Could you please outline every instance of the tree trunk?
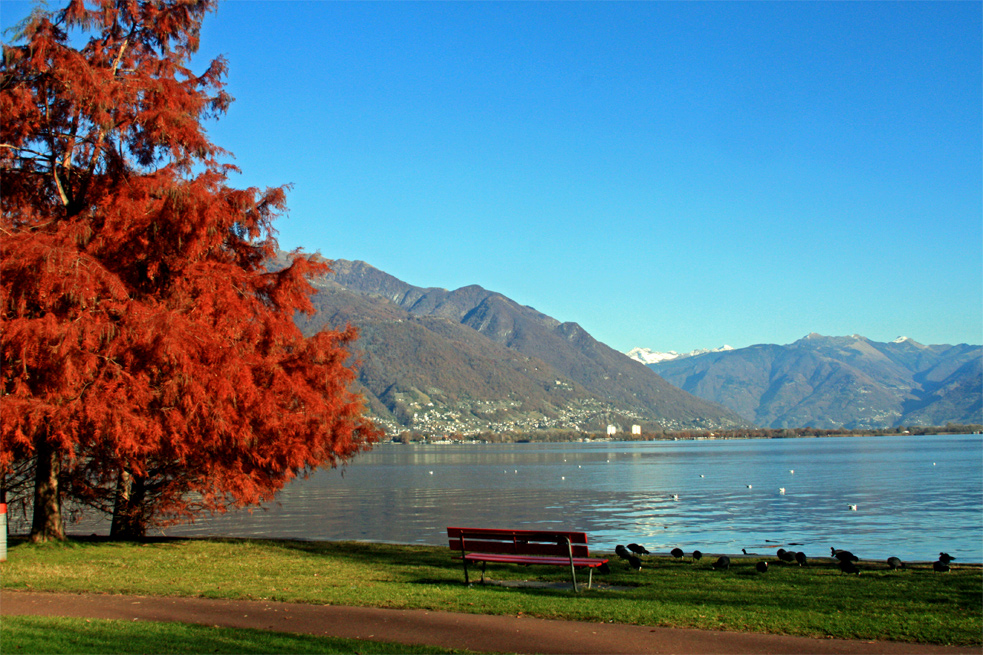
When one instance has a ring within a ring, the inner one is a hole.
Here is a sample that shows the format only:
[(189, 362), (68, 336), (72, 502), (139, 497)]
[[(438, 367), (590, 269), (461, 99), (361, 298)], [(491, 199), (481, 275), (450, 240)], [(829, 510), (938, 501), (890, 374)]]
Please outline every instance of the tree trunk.
[(110, 535), (111, 538), (118, 538), (123, 530), (125, 520), (124, 518), (128, 512), (130, 499), (131, 477), (128, 471), (121, 468), (117, 481)]
[(123, 468), (118, 479), (110, 537), (116, 539), (138, 539), (144, 537), (146, 533), (146, 522), (144, 514), (146, 495), (145, 481), (143, 477), (133, 475)]
[(32, 530), (30, 536), (30, 541), (35, 543), (66, 539), (64, 524), (61, 512), (61, 492), (59, 482), (61, 467), (60, 453), (44, 438), (38, 440), (36, 451), (37, 458), (33, 510)]

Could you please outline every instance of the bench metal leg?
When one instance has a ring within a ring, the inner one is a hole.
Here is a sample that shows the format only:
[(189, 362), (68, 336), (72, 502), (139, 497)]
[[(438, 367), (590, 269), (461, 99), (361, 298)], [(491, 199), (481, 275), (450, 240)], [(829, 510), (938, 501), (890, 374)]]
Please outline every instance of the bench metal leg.
[(573, 590), (578, 593), (575, 568), (573, 561), (572, 543), (570, 538), (566, 536), (566, 541), (568, 546), (568, 550), (570, 561), (570, 566), (572, 578)]
[(466, 554), (464, 536), (463, 531), (459, 536), (462, 561), (464, 567), (465, 581), (466, 586), (470, 586), (468, 571)]

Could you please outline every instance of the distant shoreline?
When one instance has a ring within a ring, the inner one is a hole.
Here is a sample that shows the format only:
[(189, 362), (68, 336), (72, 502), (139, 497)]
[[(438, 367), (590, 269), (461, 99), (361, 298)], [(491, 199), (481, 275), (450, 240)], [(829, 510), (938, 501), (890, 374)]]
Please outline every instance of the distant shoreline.
[(613, 434), (564, 431), (481, 433), (470, 435), (454, 434), (437, 436), (408, 432), (383, 440), (380, 444), (410, 444), (451, 445), (465, 443), (542, 443), (617, 442), (702, 440), (771, 439), (844, 437), (899, 436), (983, 435), (983, 425), (950, 424), (946, 426), (911, 426), (900, 428), (854, 430), (838, 429), (792, 428), (781, 429), (689, 430), (637, 433), (617, 432)]

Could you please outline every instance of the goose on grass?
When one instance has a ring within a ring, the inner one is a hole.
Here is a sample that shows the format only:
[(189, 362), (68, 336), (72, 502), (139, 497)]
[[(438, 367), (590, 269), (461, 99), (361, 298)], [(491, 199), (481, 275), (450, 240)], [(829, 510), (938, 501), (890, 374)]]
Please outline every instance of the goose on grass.
[(861, 572), (859, 568), (855, 565), (853, 560), (841, 560), (838, 565), (840, 569), (843, 573), (860, 575)]

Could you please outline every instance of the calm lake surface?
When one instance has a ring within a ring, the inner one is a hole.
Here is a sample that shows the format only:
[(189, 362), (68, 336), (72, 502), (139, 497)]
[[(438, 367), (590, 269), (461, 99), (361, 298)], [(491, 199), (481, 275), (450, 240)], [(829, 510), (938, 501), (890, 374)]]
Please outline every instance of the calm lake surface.
[(882, 559), (893, 555), (909, 561), (932, 561), (945, 550), (962, 562), (983, 562), (983, 439), (980, 435), (577, 443), (570, 444), (382, 445), (358, 458), (343, 470), (326, 470), (287, 486), (272, 507), (208, 518), (164, 531), (171, 536), (207, 535), (446, 544), (446, 526), (504, 527), (583, 530), (597, 549), (612, 550), (616, 544), (637, 542), (658, 553), (677, 546), (711, 553), (771, 553), (779, 547), (805, 551), (808, 556), (828, 556), (830, 546), (849, 549), (864, 559)]

